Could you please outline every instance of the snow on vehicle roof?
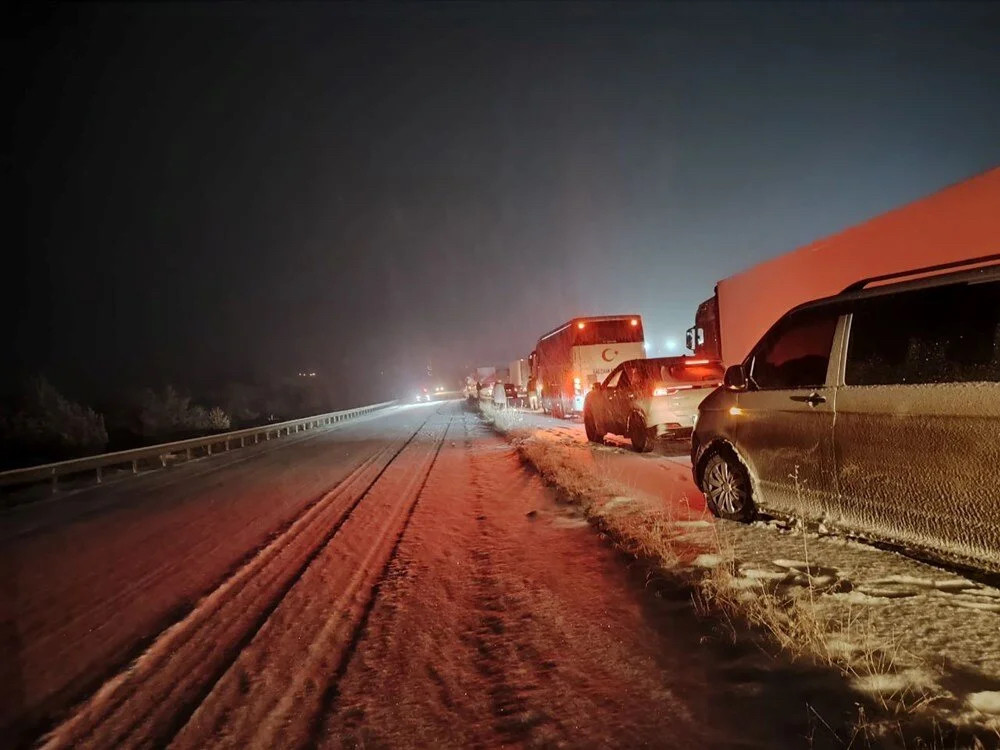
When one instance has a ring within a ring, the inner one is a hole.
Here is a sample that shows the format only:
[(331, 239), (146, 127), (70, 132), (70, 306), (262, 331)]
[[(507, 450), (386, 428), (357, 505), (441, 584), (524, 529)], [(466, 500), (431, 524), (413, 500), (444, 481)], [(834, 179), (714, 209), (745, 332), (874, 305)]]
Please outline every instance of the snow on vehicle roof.
[(585, 316), (576, 317), (540, 336), (540, 341), (549, 337), (579, 322), (598, 322), (637, 319), (641, 320), (640, 314), (625, 314), (623, 315)]

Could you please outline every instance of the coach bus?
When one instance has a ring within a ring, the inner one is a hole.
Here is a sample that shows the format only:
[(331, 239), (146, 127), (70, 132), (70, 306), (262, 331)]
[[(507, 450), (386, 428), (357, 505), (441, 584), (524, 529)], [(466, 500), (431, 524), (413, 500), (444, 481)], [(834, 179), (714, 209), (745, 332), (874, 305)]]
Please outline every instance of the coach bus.
[(546, 412), (558, 417), (582, 413), (585, 396), (595, 382), (601, 382), (620, 362), (645, 357), (643, 325), (640, 315), (615, 315), (575, 318), (541, 336), (531, 356), (531, 370), (540, 406)]

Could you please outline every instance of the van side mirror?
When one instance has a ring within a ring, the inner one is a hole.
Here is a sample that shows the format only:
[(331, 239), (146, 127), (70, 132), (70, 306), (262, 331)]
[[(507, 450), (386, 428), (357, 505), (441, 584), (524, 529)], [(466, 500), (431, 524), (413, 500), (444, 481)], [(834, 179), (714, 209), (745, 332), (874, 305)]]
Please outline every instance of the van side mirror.
[(738, 364), (727, 368), (724, 375), (724, 386), (730, 390), (737, 391), (743, 391), (747, 389), (747, 379), (742, 365)]
[(595, 391), (600, 391), (603, 387), (601, 382), (599, 381), (595, 381), (592, 385), (592, 390)]
[(693, 352), (695, 351), (695, 328), (693, 327), (686, 330), (685, 341), (687, 349)]

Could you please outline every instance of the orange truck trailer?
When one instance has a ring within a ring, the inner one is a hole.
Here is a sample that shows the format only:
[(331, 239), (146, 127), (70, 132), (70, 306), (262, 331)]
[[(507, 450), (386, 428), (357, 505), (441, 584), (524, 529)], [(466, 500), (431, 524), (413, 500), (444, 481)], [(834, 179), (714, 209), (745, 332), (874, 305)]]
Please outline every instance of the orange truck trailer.
[(740, 363), (766, 331), (787, 311), (802, 303), (840, 293), (851, 286), (913, 271), (933, 272), (958, 265), (972, 264), (1000, 253), (1000, 166), (787, 254), (762, 263), (717, 283), (714, 295), (697, 307), (695, 326), (687, 331), (687, 346), (698, 356), (722, 361), (725, 366)]

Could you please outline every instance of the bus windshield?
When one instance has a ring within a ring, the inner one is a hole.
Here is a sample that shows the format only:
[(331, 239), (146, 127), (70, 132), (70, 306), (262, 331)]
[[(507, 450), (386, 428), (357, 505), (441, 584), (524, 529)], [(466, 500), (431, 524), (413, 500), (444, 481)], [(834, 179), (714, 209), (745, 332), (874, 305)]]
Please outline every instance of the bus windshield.
[[(581, 321), (576, 324), (574, 342), (577, 346), (640, 342), (644, 340), (641, 320), (637, 318), (624, 318), (613, 320)], [(634, 326), (631, 321), (637, 321)]]

